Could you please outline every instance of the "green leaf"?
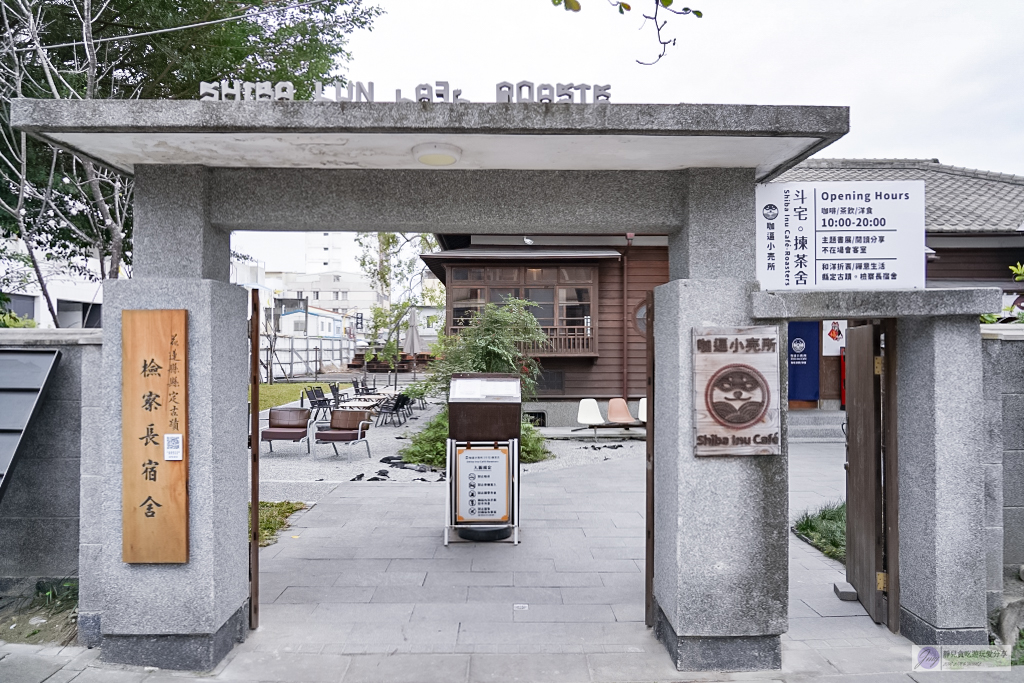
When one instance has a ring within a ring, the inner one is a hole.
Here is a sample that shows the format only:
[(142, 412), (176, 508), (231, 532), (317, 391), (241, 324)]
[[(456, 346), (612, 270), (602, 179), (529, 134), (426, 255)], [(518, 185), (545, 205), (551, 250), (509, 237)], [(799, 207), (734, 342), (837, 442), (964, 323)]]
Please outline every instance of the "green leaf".
[(619, 7), (620, 13), (623, 13), (623, 9), (625, 11), (631, 11), (631, 6), (627, 3), (623, 2), (619, 2)]
[(660, 0), (662, 6), (667, 8), (672, 5), (673, 1), (674, 0)]
[(577, 12), (581, 11), (581, 6), (579, 0), (564, 0), (565, 8), (570, 11)]
[(698, 18), (702, 18), (703, 15), (701, 11), (697, 10), (694, 10), (692, 14)]
[(562, 4), (562, 0), (552, 0), (553, 5), (555, 6), (559, 6)]

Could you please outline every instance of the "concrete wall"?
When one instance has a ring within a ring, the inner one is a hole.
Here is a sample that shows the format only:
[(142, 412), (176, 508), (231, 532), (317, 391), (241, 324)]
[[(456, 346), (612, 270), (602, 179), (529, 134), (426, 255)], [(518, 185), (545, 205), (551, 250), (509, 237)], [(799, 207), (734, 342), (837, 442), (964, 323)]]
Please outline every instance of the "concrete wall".
[(19, 459), (0, 510), (0, 591), (31, 587), (38, 578), (61, 578), (79, 575), (79, 549), (80, 463), (83, 450), (94, 450), (98, 426), (97, 403), (102, 336), (100, 330), (0, 330), (0, 348), (35, 348), (60, 349), (62, 356), (36, 417), (23, 437)]
[(1019, 566), (1024, 563), (1024, 330), (1016, 326), (982, 325), (984, 355), (986, 460), (993, 473), (986, 472), (986, 519), (993, 522), (986, 539), (989, 557), (989, 584), (994, 586), (994, 574), (999, 573), (999, 588), (1001, 600), (1003, 565)]

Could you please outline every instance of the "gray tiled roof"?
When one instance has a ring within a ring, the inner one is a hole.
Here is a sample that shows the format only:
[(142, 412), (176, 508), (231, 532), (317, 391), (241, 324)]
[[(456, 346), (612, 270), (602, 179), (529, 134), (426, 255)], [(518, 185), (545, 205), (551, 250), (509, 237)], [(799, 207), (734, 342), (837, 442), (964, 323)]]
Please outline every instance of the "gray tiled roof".
[(774, 182), (815, 181), (907, 180), (924, 180), (926, 184), (926, 231), (934, 233), (1012, 233), (1024, 227), (1024, 177), (962, 168), (940, 164), (937, 159), (812, 159), (802, 163), (778, 177)]

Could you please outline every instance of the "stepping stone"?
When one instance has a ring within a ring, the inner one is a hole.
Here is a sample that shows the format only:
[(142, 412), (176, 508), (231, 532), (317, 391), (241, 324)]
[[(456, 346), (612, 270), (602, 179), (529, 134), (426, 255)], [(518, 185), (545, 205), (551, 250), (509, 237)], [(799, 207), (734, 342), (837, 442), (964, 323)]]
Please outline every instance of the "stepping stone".
[(856, 590), (849, 582), (834, 582), (834, 591), (841, 601), (855, 601), (859, 598)]

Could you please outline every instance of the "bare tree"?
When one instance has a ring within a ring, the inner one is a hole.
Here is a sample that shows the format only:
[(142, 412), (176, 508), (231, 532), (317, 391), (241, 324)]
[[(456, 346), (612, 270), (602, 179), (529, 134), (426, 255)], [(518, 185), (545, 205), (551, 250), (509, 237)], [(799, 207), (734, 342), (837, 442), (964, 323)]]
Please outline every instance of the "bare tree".
[[(130, 228), (130, 205), (133, 187), (132, 180), (35, 140), (10, 127), (11, 102), (17, 98), (90, 99), (96, 96), (98, 80), (110, 77), (115, 65), (100, 69), (91, 28), (109, 6), (110, 0), (95, 9), (91, 0), (66, 3), (43, 2), (39, 0), (0, 0), (0, 18), (3, 28), (0, 44), (0, 179), (0, 213), (6, 233), (22, 240), (54, 324), (60, 326), (47, 284), (45, 261), (62, 261), (66, 269), (95, 278), (118, 278), (124, 264), (126, 233)], [(69, 21), (68, 9), (81, 32), (81, 50), (57, 63), (41, 38), (51, 13), (62, 12), (61, 21)], [(94, 259), (91, 269), (88, 259)]]

